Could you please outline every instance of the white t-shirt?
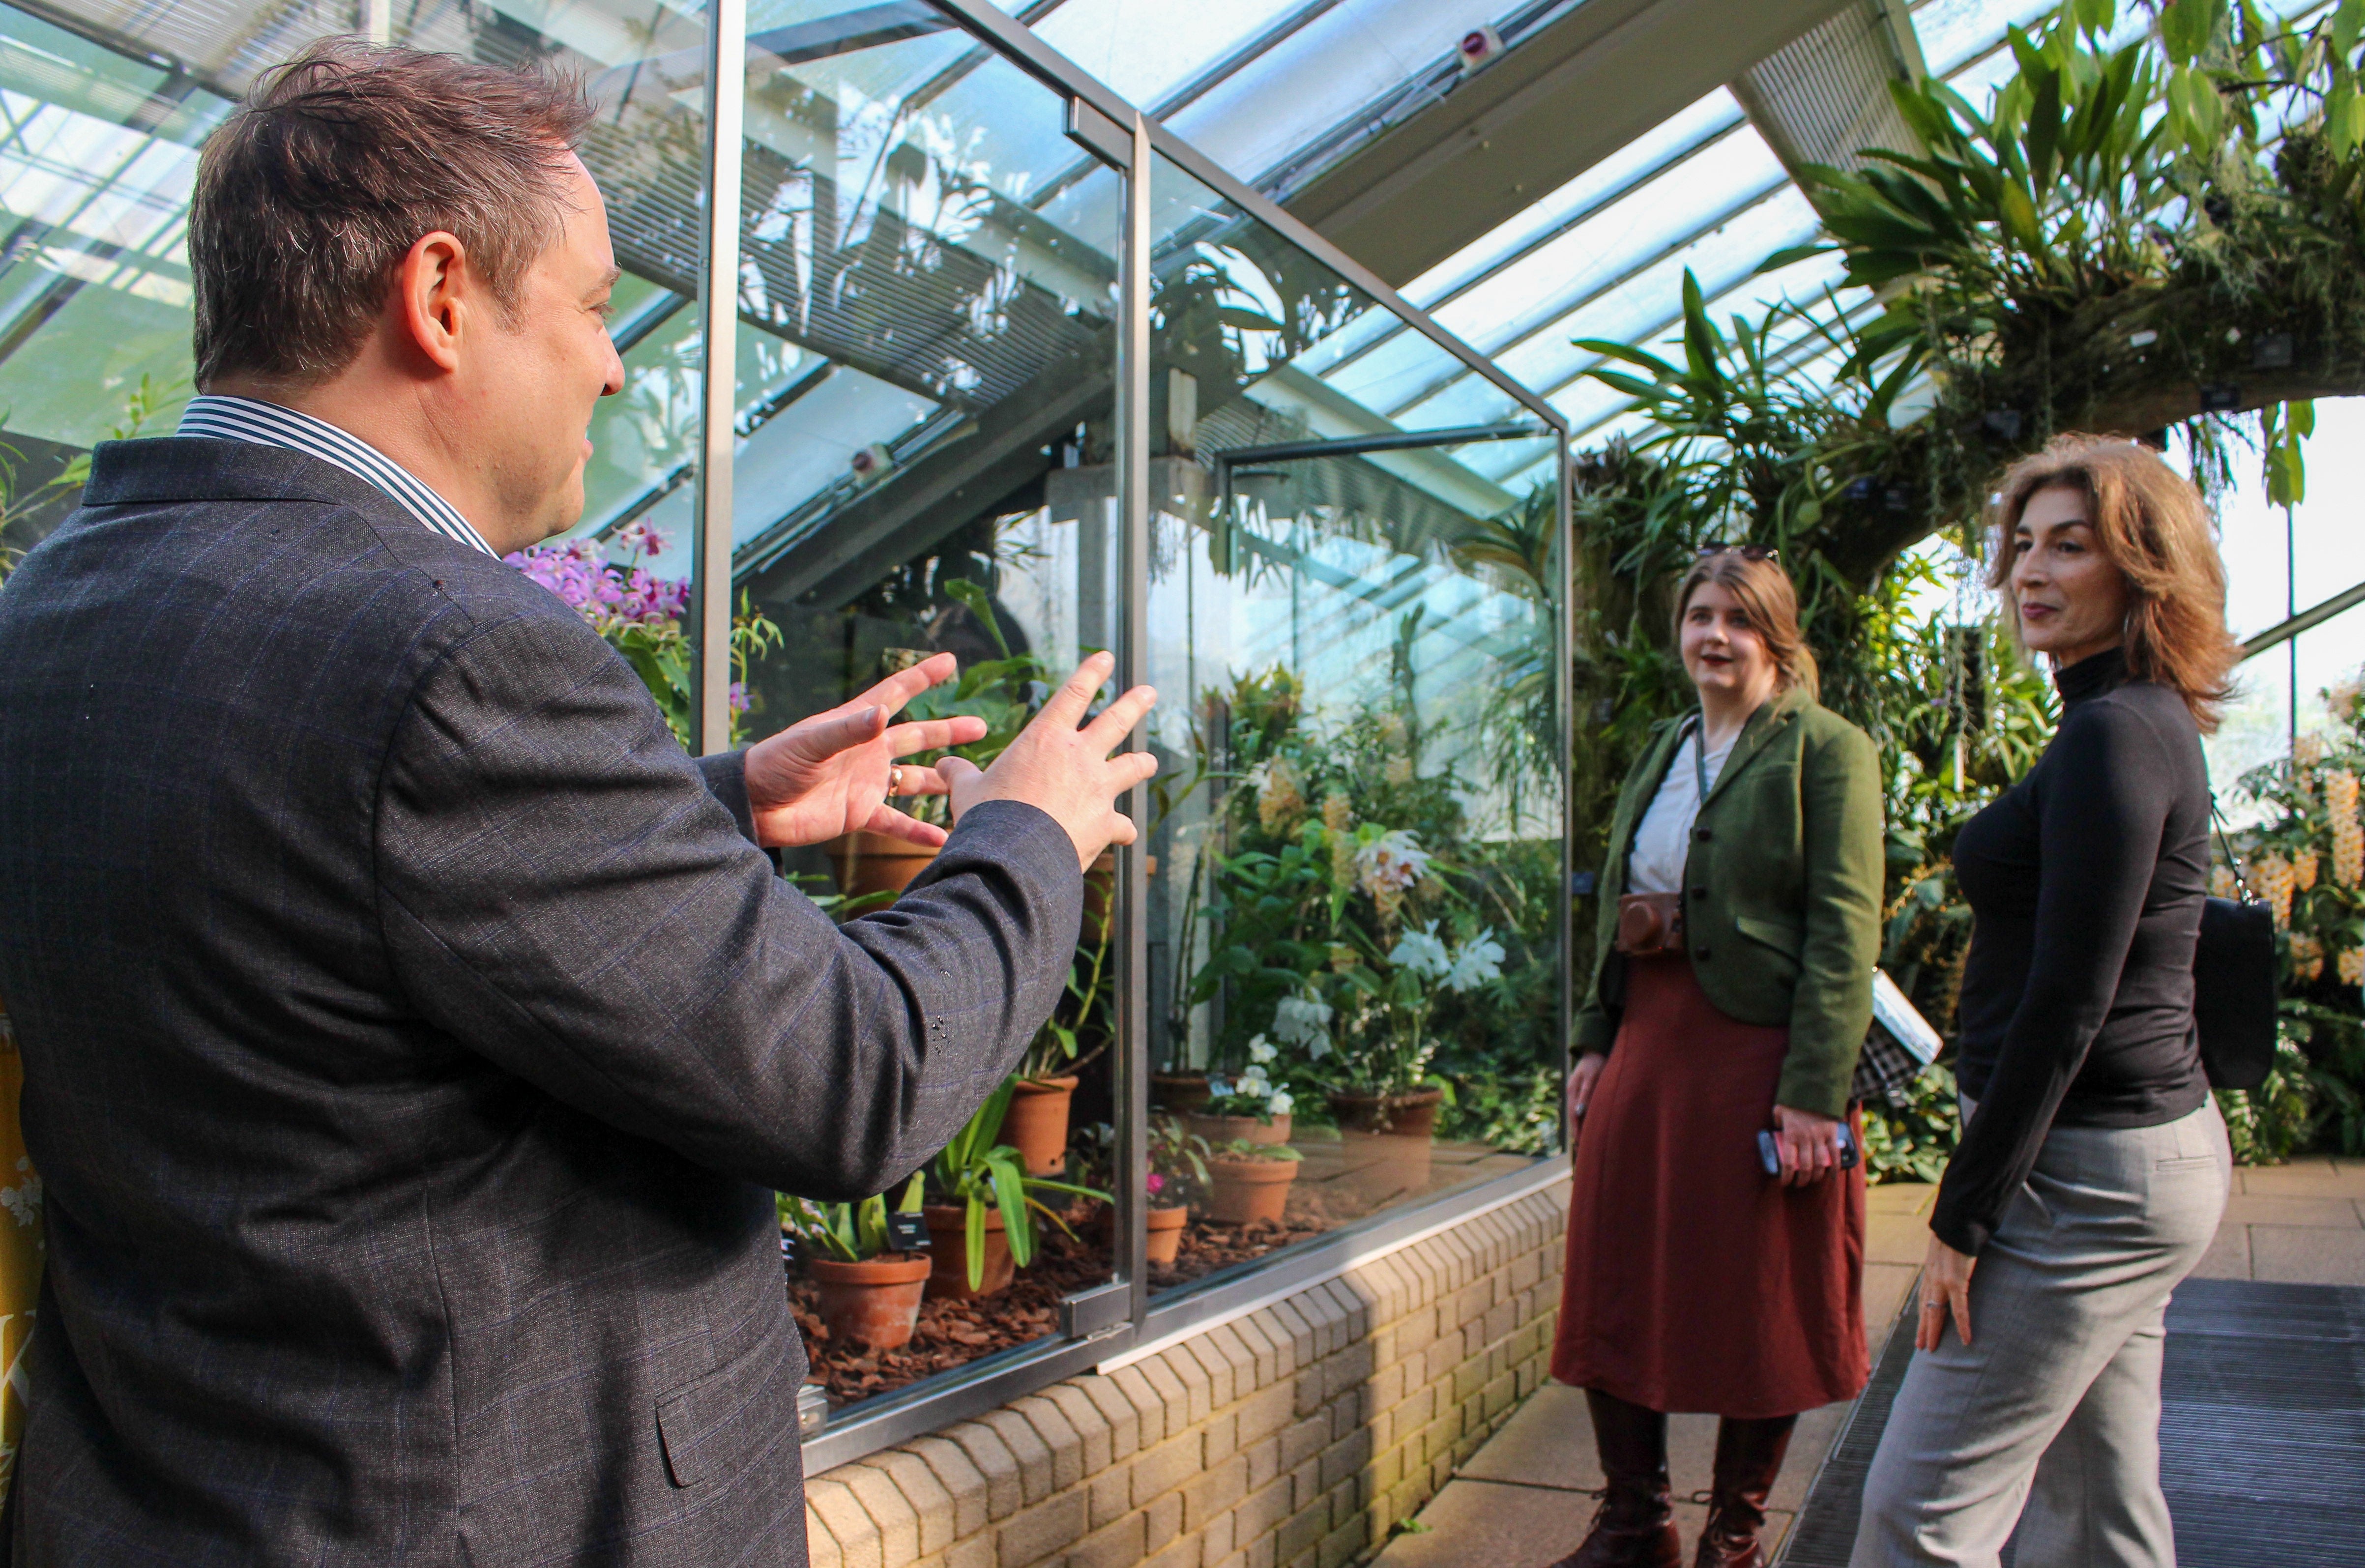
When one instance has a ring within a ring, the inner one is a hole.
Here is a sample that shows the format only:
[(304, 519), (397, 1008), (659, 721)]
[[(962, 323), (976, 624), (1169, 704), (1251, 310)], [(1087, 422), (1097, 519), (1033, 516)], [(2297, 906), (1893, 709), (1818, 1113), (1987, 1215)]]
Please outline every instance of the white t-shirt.
[[(1701, 805), (1700, 767), (1695, 766), (1695, 753), (1701, 746), (1702, 727), (1695, 722), (1676, 750), (1655, 795), (1635, 833), (1624, 890), (1629, 893), (1663, 893), (1681, 891), (1691, 831)], [(1738, 726), (1702, 758), (1709, 787), (1712, 789), (1743, 726)]]

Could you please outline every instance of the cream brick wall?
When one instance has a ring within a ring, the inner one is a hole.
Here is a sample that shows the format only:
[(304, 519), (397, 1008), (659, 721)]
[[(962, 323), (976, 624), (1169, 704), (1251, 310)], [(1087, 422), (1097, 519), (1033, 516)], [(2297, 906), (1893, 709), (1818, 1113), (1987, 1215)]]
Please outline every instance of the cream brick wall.
[(1071, 1379), (971, 1421), (828, 1472), (809, 1481), (807, 1523), (813, 1568), (1342, 1568), (1369, 1555), (1427, 1501), (1545, 1377), (1558, 1304), (1568, 1188), (1564, 1182), (1114, 1372)]

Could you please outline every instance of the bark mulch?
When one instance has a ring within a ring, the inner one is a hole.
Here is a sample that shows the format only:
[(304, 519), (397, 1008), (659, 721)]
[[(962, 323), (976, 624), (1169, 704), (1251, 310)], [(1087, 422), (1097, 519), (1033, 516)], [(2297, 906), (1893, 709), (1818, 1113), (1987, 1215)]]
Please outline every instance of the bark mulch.
[(807, 1381), (823, 1386), (835, 1407), (892, 1391), (1002, 1350), (1040, 1339), (1058, 1331), (1058, 1302), (1062, 1296), (1106, 1281), (1112, 1272), (1107, 1245), (1095, 1233), (1080, 1226), (1075, 1241), (1047, 1226), (1036, 1259), (1003, 1293), (980, 1300), (925, 1299), (913, 1338), (904, 1348), (880, 1353), (855, 1344), (833, 1345), (819, 1314), (817, 1287), (800, 1274), (791, 1274), (788, 1283), (791, 1310), (807, 1347), (812, 1370)]
[[(812, 1368), (808, 1381), (823, 1386), (835, 1407), (882, 1394), (1000, 1350), (1035, 1341), (1058, 1332), (1059, 1298), (1111, 1278), (1111, 1254), (1099, 1225), (1078, 1213), (1075, 1240), (1046, 1226), (1037, 1260), (1003, 1293), (981, 1300), (925, 1299), (913, 1339), (898, 1350), (878, 1353), (855, 1344), (833, 1345), (819, 1313), (817, 1288), (799, 1272), (787, 1282), (791, 1309), (807, 1348)], [(1352, 1215), (1322, 1213), (1323, 1204), (1294, 1197), (1283, 1223), (1232, 1226), (1194, 1218), (1184, 1229), (1176, 1265), (1151, 1267), (1150, 1288), (1162, 1292), (1319, 1236)]]
[(1308, 1223), (1291, 1214), (1280, 1224), (1264, 1222), (1239, 1227), (1194, 1219), (1185, 1227), (1174, 1266), (1151, 1265), (1150, 1282), (1153, 1292), (1171, 1289), (1227, 1267), (1250, 1260), (1322, 1234), (1332, 1226), (1320, 1222)]

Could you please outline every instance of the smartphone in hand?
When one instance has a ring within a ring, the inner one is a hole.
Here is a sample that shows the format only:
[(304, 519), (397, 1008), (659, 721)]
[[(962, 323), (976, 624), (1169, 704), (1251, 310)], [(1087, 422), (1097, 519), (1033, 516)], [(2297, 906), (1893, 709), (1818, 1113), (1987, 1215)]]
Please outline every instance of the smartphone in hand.
[[(1762, 1130), (1756, 1135), (1761, 1164), (1766, 1176), (1777, 1176), (1782, 1172), (1777, 1134), (1770, 1130)], [(1859, 1161), (1859, 1151), (1847, 1123), (1838, 1125), (1836, 1139), (1839, 1155), (1839, 1170), (1845, 1170), (1854, 1169)]]

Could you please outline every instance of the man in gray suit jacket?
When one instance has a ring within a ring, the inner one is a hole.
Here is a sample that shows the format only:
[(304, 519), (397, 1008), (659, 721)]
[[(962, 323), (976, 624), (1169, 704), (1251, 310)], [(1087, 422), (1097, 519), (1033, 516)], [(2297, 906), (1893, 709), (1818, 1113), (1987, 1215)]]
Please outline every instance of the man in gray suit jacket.
[[(1013, 1064), (1060, 988), (1081, 916), (1082, 866), (1133, 832), (1111, 801), (1149, 773), (1147, 757), (1108, 756), (1150, 702), (1138, 689), (1082, 723), (1109, 664), (1092, 660), (992, 767), (894, 768), (894, 756), (977, 735), (974, 721), (890, 724), (892, 711), (951, 668), (944, 657), (736, 756), (686, 758), (635, 676), (571, 609), (499, 559), (578, 517), (589, 410), (622, 376), (603, 323), (613, 269), (598, 192), (568, 148), (586, 110), (566, 89), (462, 62), (338, 44), (269, 77), (206, 149), (191, 228), (200, 387), (179, 438), (102, 445), (80, 510), (25, 560), (0, 598), (0, 977), (26, 1058), (25, 1130), (46, 1188), (49, 1249), (10, 1538), (18, 1564), (802, 1564), (805, 1554), (794, 1398), (807, 1367), (784, 1297), (770, 1190), (852, 1198), (882, 1190), (939, 1148)], [(774, 876), (760, 846), (814, 841), (859, 825), (943, 845), (931, 868), (891, 910), (838, 927)], [(885, 803), (897, 778), (904, 793), (948, 789), (957, 823), (947, 840)]]

